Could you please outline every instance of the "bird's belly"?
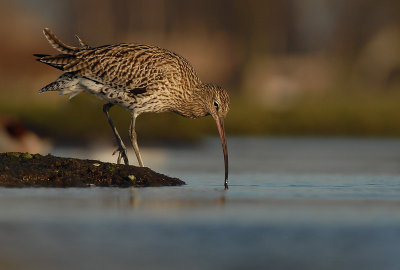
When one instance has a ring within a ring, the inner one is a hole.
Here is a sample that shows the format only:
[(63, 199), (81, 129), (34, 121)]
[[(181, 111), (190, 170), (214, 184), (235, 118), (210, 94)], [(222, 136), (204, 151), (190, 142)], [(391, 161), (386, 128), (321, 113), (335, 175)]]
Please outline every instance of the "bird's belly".
[(79, 83), (83, 88), (85, 92), (92, 94), (103, 100), (122, 107), (128, 109), (135, 104), (135, 99), (129, 96), (128, 93), (122, 90), (114, 88), (92, 80), (84, 78), (81, 78)]
[(163, 112), (170, 111), (170, 108), (167, 103), (160, 99), (158, 95), (153, 93), (149, 93), (147, 92), (145, 93), (133, 96), (134, 100), (134, 103), (129, 105), (129, 108), (134, 111), (138, 114), (146, 112), (153, 112), (158, 113)]

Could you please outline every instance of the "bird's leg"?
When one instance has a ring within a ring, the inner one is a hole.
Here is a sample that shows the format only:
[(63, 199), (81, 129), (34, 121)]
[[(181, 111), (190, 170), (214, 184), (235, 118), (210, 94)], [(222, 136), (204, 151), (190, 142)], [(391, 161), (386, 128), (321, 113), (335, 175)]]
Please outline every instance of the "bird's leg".
[(118, 149), (113, 153), (114, 155), (117, 151), (118, 153), (118, 157), (117, 162), (119, 165), (121, 161), (121, 157), (123, 158), (125, 165), (129, 165), (129, 164), (126, 152), (126, 148), (115, 126), (114, 125), (112, 120), (109, 115), (109, 112), (110, 108), (115, 104), (109, 103), (108, 103), (103, 106), (103, 110), (113, 131), (114, 134), (118, 145)]
[(143, 161), (142, 160), (137, 142), (137, 138), (135, 130), (135, 124), (137, 115), (136, 115), (133, 113), (132, 115), (130, 127), (129, 129), (131, 142), (133, 146), (134, 150), (140, 166), (143, 167), (144, 167)]

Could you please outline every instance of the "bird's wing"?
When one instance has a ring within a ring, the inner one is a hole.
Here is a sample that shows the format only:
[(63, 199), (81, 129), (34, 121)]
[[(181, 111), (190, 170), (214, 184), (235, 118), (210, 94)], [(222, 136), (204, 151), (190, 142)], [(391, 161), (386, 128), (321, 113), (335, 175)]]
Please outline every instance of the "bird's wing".
[(121, 91), (134, 92), (138, 89), (142, 91), (152, 85), (168, 81), (177, 84), (182, 83), (182, 67), (181, 58), (175, 54), (166, 50), (151, 46), (132, 44), (118, 44), (83, 50), (75, 54), (75, 59), (64, 66), (64, 71), (69, 72), (76, 72), (79, 76), (83, 76), (97, 81), (110, 86)]

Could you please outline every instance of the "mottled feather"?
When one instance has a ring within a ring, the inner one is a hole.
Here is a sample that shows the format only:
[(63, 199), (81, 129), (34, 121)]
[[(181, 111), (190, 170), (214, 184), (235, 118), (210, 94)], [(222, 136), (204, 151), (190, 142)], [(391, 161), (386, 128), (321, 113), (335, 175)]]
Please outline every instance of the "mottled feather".
[(52, 46), (54, 48), (62, 53), (67, 54), (72, 54), (76, 51), (80, 49), (79, 48), (67, 45), (57, 38), (55, 34), (51, 32), (52, 31), (48, 28), (44, 28), (43, 32), (46, 38)]
[[(80, 47), (67, 45), (58, 39), (47, 27), (44, 34), (52, 46), (62, 53), (54, 56), (46, 55), (38, 55), (38, 61), (67, 72), (68, 76), (59, 78), (56, 85), (73, 85), (76, 92), (87, 91), (98, 96), (103, 99), (126, 108), (138, 114), (149, 111), (159, 112), (166, 111), (173, 111), (188, 117), (198, 117), (206, 115), (209, 108), (203, 104), (194, 101), (197, 100), (213, 104), (212, 99), (216, 99), (221, 91), (216, 87), (202, 83), (191, 65), (186, 59), (171, 51), (159, 47), (135, 43), (129, 44), (125, 43), (101, 46), (91, 48), (77, 36)], [(58, 89), (61, 94), (72, 93), (64, 88)], [(229, 109), (229, 99), (226, 105)], [(54, 84), (50, 89), (55, 90)]]

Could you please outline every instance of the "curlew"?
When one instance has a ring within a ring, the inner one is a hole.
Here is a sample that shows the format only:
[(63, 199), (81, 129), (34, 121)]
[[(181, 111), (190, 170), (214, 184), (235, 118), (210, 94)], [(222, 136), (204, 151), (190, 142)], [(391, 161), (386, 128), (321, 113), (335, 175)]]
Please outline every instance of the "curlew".
[(79, 47), (69, 46), (61, 41), (46, 27), (43, 32), (49, 43), (61, 53), (56, 55), (35, 54), (37, 61), (47, 64), (64, 72), (58, 79), (43, 88), (38, 92), (57, 91), (62, 95), (70, 95), (70, 99), (81, 92), (93, 94), (107, 102), (103, 107), (104, 112), (115, 136), (118, 146), (114, 153), (118, 153), (117, 163), (121, 163), (121, 157), (125, 164), (129, 165), (126, 148), (109, 114), (109, 110), (113, 105), (118, 105), (128, 110), (132, 115), (129, 131), (131, 142), (140, 166), (144, 166), (137, 142), (135, 127), (136, 118), (141, 114), (147, 112), (174, 112), (185, 117), (196, 118), (211, 115), (215, 120), (221, 140), (224, 155), (225, 175), (224, 187), (228, 189), (228, 156), (224, 125), (224, 121), (229, 109), (229, 96), (226, 90), (214, 84), (202, 83), (192, 66), (186, 59), (171, 51), (158, 47), (134, 43), (130, 44), (124, 43), (94, 47), (90, 47), (77, 36)]

